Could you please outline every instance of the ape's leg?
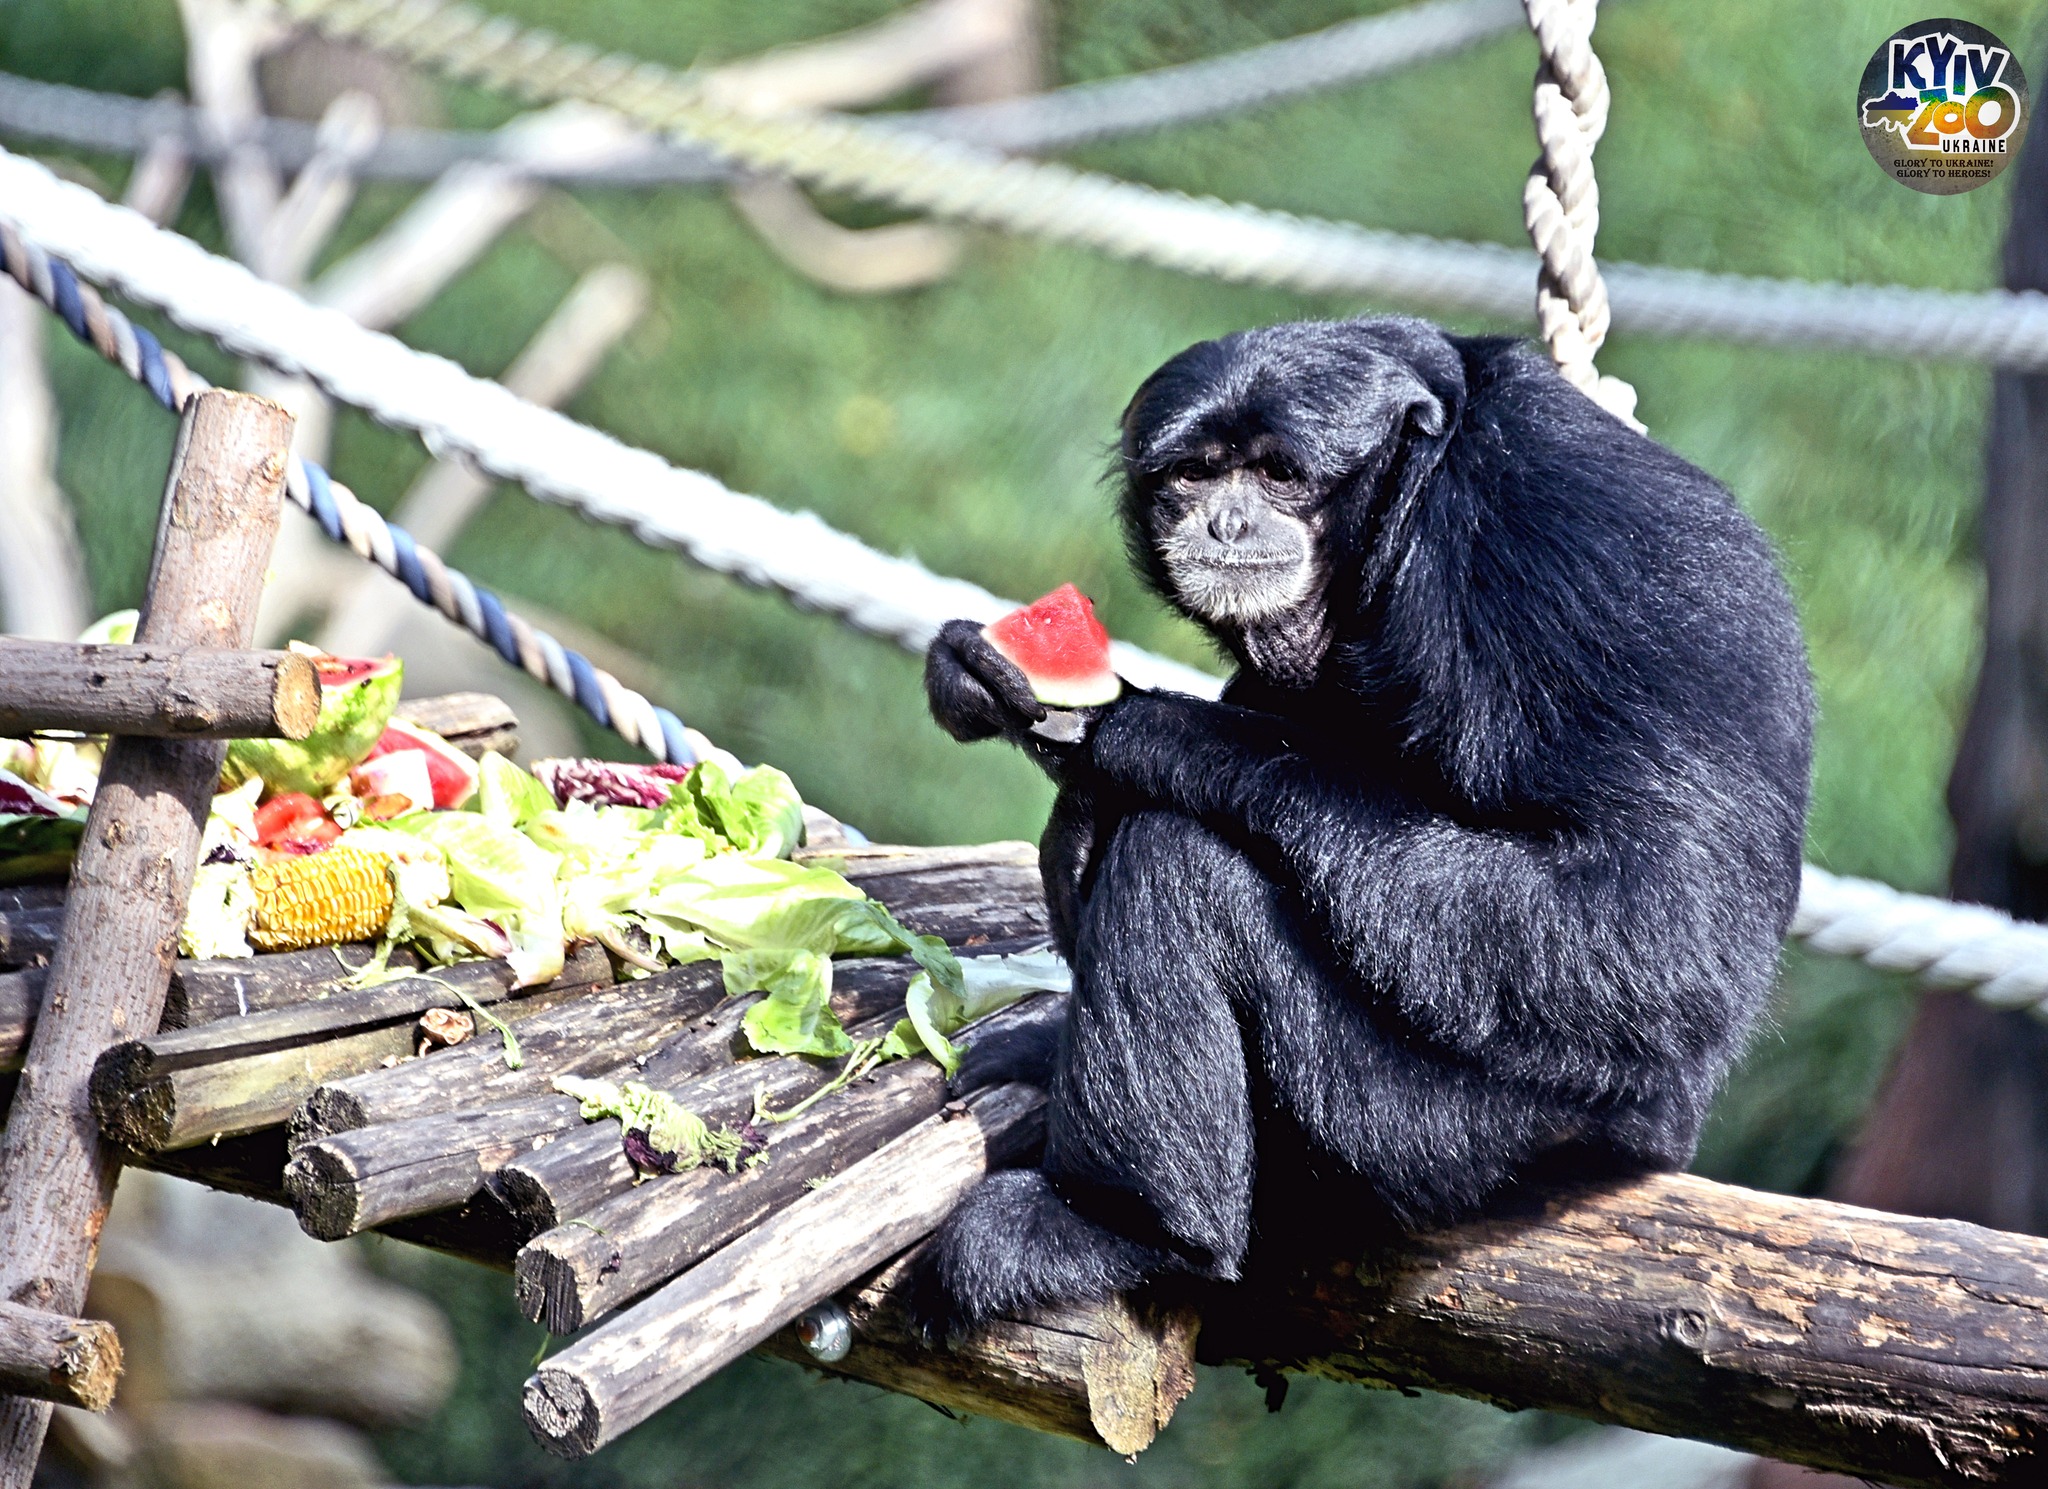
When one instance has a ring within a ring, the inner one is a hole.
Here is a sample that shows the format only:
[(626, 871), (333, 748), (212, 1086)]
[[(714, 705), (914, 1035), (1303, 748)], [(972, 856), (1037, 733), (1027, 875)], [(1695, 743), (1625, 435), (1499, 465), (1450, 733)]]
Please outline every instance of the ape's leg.
[(1534, 1156), (1549, 1148), (1595, 1136), (1584, 1102), (1509, 1080), (1433, 1050), (1395, 1024), (1370, 996), (1339, 984), (1329, 969), (1334, 962), (1297, 961), (1298, 947), (1281, 942), (1267, 961), (1257, 1015), (1259, 1059), (1272, 1084), (1272, 1099), (1317, 1150), (1366, 1183), (1388, 1218), (1405, 1227), (1460, 1218), (1518, 1175)]
[(995, 1314), (1047, 1302), (1100, 1298), (1172, 1271), (1218, 1278), (1236, 1277), (1247, 1245), (1253, 1172), (1253, 1132), (1238, 1008), (1260, 944), (1281, 932), (1273, 890), (1249, 862), (1190, 819), (1147, 811), (1123, 819), (1103, 845), (1093, 883), (1076, 916), (1075, 988), (1053, 1075), (1043, 1167), (995, 1175), (972, 1193), (938, 1233), (915, 1303), (928, 1332), (949, 1335)]

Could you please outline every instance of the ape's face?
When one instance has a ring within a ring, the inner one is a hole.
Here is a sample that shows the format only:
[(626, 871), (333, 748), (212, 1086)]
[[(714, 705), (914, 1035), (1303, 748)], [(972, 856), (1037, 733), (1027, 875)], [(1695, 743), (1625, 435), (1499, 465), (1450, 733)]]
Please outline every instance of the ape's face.
[(1278, 434), (1262, 429), (1238, 449), (1220, 438), (1202, 438), (1164, 470), (1153, 485), (1147, 515), (1151, 539), (1174, 595), (1197, 619), (1234, 626), (1267, 620), (1299, 607), (1319, 584), (1322, 564), (1324, 499)]
[(1298, 687), (1311, 681), (1331, 638), (1331, 594), (1355, 594), (1365, 555), (1343, 551), (1360, 524), (1346, 519), (1348, 504), (1372, 503), (1410, 436), (1441, 433), (1446, 413), (1418, 367), (1450, 352), (1441, 334), (1414, 321), (1284, 325), (1198, 345), (1168, 363), (1145, 384), (1124, 416), (1125, 514), (1134, 557), (1154, 585), (1183, 612), (1215, 632), (1254, 669), (1276, 682)]

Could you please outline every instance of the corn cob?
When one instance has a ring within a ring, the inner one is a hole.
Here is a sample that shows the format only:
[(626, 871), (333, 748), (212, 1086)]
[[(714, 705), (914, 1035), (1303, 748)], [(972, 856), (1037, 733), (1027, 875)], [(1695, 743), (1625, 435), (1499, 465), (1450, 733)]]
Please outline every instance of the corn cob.
[(350, 846), (335, 846), (320, 853), (259, 864), (249, 874), (256, 904), (249, 940), (261, 950), (283, 950), (371, 938), (383, 930), (394, 908), (393, 890), (385, 859)]

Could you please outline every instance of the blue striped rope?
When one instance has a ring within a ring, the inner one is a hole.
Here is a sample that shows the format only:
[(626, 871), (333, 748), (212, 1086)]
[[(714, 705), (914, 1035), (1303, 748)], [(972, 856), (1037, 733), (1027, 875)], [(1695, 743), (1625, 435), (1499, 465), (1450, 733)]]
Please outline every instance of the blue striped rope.
[[(317, 464), (292, 456), (286, 494), (312, 517), (330, 539), (354, 550), (400, 581), (412, 595), (486, 643), (506, 662), (570, 698), (599, 724), (668, 763), (691, 764), (698, 758), (676, 713), (651, 703), (554, 637), (513, 615), (495, 593), (453, 568), (364, 503)], [(0, 223), (0, 269), (55, 314), (80, 339), (140, 383), (165, 410), (179, 414), (190, 397), (211, 386), (145, 328), (135, 325), (63, 262), (22, 241), (9, 227)], [(641, 702), (659, 732), (652, 738), (614, 705)]]

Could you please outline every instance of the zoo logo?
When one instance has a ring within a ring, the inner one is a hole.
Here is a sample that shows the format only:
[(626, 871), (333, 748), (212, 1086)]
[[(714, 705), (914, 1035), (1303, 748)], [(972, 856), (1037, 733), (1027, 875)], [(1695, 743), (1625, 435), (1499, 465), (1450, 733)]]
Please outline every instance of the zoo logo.
[(1872, 56), (1863, 73), (1858, 93), (1860, 127), (1864, 141), (1879, 166), (1901, 184), (1929, 194), (1958, 194), (1985, 184), (2007, 168), (2024, 138), (2029, 117), (2029, 95), (2023, 71), (2009, 48), (1988, 30), (1961, 20), (1932, 18), (1896, 31)]

